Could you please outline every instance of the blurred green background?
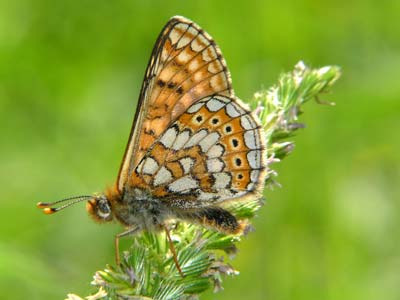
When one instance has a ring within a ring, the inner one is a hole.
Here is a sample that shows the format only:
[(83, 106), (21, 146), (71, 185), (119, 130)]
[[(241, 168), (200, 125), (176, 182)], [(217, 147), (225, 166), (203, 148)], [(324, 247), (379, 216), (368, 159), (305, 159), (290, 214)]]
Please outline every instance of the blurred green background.
[(217, 1), (213, 0), (193, 1), (115, 1), (93, 0), (73, 1), (27, 0), (1, 1), (0, 5), (0, 172), (1, 192), (0, 287), (2, 299), (63, 299), (69, 291), (84, 296), (93, 291), (89, 283), (94, 272), (114, 260), (113, 235), (122, 230), (119, 225), (97, 225), (89, 219), (82, 204), (54, 216), (45, 216), (34, 207), (38, 200), (51, 201), (67, 196), (101, 191), (115, 180), (130, 128), (145, 68), (157, 35), (167, 20), (174, 15), (183, 15), (198, 23), (213, 36), (222, 49), (232, 74), (235, 91), (243, 99), (249, 99), (255, 91), (273, 84), (281, 72), (291, 70), (300, 59), (315, 67), (336, 63), (343, 68), (343, 76), (326, 99), (338, 103), (334, 108), (308, 102), (301, 120), (308, 126), (295, 137), (296, 150), (277, 167), (282, 188), (266, 191), (267, 203), (253, 222), (257, 230), (242, 241), (238, 257), (232, 263), (242, 272), (239, 277), (225, 280), (225, 291), (218, 294), (208, 293), (201, 299), (399, 299), (400, 295), (400, 98), (400, 1)]

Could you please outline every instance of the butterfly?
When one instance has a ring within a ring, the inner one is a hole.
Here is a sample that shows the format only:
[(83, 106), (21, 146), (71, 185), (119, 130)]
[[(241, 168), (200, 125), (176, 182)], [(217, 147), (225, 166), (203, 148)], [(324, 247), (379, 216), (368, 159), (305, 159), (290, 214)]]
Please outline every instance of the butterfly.
[[(170, 19), (162, 30), (154, 46), (145, 75), (128, 142), (115, 185), (100, 194), (67, 198), (51, 203), (38, 202), (37, 206), (47, 214), (52, 214), (78, 202), (87, 200), (86, 208), (92, 218), (99, 222), (118, 221), (127, 229), (115, 237), (116, 258), (119, 263), (119, 238), (143, 231), (166, 230), (177, 268), (181, 273), (167, 226), (167, 221), (176, 219), (202, 225), (224, 233), (237, 234), (244, 230), (245, 224), (221, 206), (228, 201), (241, 201), (260, 196), (266, 176), (264, 133), (257, 116), (240, 100), (234, 95), (229, 71), (219, 48), (211, 37), (195, 23), (183, 17), (175, 16)], [(54, 205), (67, 202), (62, 207)]]

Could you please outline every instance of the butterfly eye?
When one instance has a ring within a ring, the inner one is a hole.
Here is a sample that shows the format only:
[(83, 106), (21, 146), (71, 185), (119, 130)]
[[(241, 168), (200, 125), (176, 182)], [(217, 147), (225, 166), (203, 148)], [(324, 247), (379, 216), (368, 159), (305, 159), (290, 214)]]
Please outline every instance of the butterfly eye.
[(109, 217), (111, 213), (111, 209), (109, 203), (107, 199), (102, 198), (98, 200), (97, 205), (97, 213), (100, 217), (105, 219)]

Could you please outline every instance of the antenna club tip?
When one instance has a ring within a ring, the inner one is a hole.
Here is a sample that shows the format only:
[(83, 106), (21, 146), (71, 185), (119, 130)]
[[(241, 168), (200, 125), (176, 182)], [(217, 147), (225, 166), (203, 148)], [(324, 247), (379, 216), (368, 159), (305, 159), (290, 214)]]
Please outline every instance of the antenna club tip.
[(49, 204), (48, 203), (40, 202), (39, 202), (35, 205), (39, 208), (45, 208), (49, 206)]
[(47, 207), (43, 209), (43, 212), (46, 214), (52, 214), (56, 212), (56, 209), (48, 207)]

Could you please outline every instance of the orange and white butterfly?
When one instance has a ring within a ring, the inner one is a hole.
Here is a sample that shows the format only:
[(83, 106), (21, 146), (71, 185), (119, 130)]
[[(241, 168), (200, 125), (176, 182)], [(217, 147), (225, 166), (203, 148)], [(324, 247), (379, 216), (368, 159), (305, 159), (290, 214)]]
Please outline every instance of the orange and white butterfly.
[[(237, 200), (246, 200), (249, 196), (258, 198), (265, 181), (265, 148), (262, 129), (256, 116), (234, 95), (229, 72), (219, 49), (211, 37), (196, 24), (186, 18), (175, 16), (163, 28), (155, 44), (146, 72), (128, 143), (115, 185), (100, 195), (74, 197), (50, 203), (38, 203), (38, 207), (43, 208), (45, 213), (51, 214), (80, 201), (87, 200), (87, 210), (96, 221), (107, 222), (116, 219), (128, 229), (116, 237), (117, 259), (118, 261), (118, 238), (144, 230), (152, 231), (166, 228), (165, 224), (167, 220), (178, 219), (204, 225), (225, 233), (240, 233), (244, 226), (229, 212), (221, 207), (222, 202)], [(56, 208), (50, 206), (66, 201), (71, 201), (66, 204)]]

